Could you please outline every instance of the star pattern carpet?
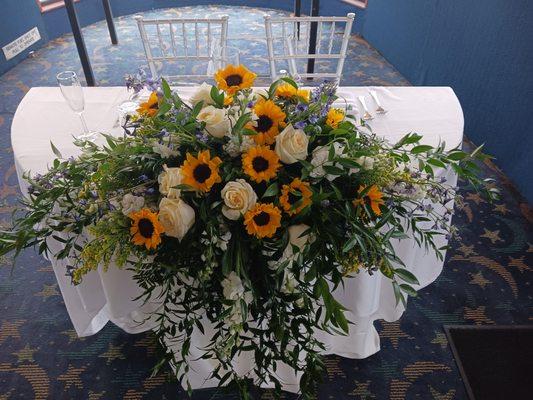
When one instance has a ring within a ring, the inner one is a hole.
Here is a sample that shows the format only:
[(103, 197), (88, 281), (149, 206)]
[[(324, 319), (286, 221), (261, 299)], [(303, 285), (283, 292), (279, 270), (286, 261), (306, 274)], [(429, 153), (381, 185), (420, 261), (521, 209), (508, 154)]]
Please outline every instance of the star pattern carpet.
[[(442, 324), (533, 324), (532, 295), (533, 236), (531, 226), (532, 215), (529, 206), (494, 164), (483, 165), (483, 176), (494, 178), (503, 195), (500, 201), (490, 204), (466, 187), (461, 190), (464, 200), (453, 218), (460, 234), (451, 243), (443, 271), (437, 281), (420, 292), (418, 297), (409, 301), (407, 312), (396, 322), (375, 322), (381, 334), (381, 352), (364, 360), (353, 360), (335, 356), (327, 356), (327, 373), (318, 395), (319, 400), (340, 399), (466, 399), (466, 394), (442, 329)], [(128, 335), (110, 323), (97, 335), (79, 339), (73, 330), (49, 263), (32, 251), (25, 251), (11, 273), (13, 261), (8, 257), (1, 260), (0, 277), (0, 399), (185, 399), (188, 395), (175, 383), (168, 383), (164, 375), (150, 377), (150, 368), (156, 363), (158, 350), (151, 334)], [(0, 77), (0, 225), (7, 226), (19, 192), (10, 141), (10, 128), (14, 113), (23, 96), (33, 86), (56, 86), (55, 75), (62, 70), (72, 69), (82, 74), (72, 36), (67, 35), (52, 41), (36, 52), (34, 58), (27, 59)], [(123, 85), (123, 74), (133, 72), (145, 63), (137, 28), (131, 16), (116, 18), (119, 46), (110, 45), (105, 22), (100, 22), (83, 29), (98, 85)], [(407, 81), (362, 38), (353, 36), (349, 46), (343, 81), (343, 85), (409, 85)], [(263, 35), (263, 14), (287, 15), (280, 11), (239, 7), (204, 6), (167, 9), (143, 13), (149, 17), (166, 17), (228, 14), (230, 18), (230, 38), (242, 34)], [(247, 40), (237, 44), (243, 52), (243, 62), (260, 73), (267, 73), (264, 42)], [(216, 389), (194, 391), (193, 400), (237, 399)], [(257, 390), (256, 399), (272, 399), (272, 392)], [(285, 399), (295, 399), (294, 395), (286, 394)]]

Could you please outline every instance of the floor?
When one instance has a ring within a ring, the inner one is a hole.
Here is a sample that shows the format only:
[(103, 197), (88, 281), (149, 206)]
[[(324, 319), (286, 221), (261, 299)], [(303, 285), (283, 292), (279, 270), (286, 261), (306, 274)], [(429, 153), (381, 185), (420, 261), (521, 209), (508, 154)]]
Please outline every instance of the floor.
[[(399, 322), (376, 322), (381, 337), (382, 351), (364, 360), (351, 360), (336, 356), (327, 357), (327, 375), (320, 389), (318, 399), (465, 399), (466, 395), (442, 328), (442, 324), (531, 324), (533, 249), (532, 213), (527, 203), (494, 164), (483, 165), (483, 175), (495, 178), (504, 195), (500, 201), (490, 204), (469, 189), (463, 187), (464, 204), (457, 212), (454, 221), (461, 235), (451, 243), (443, 273), (436, 282), (420, 292), (418, 297), (411, 300), (407, 311)], [(27, 251), (20, 258), (15, 269), (11, 271), (12, 260), (8, 257), (0, 262), (0, 399), (185, 399), (187, 394), (175, 383), (165, 383), (165, 376), (150, 377), (150, 368), (155, 362), (157, 349), (150, 334), (128, 335), (110, 324), (97, 335), (81, 339), (73, 331), (50, 265), (34, 251)], [(72, 37), (67, 35), (51, 42), (0, 78), (0, 225), (7, 225), (18, 194), (18, 186), (10, 143), (10, 125), (18, 104), (30, 87), (55, 85), (55, 73), (68, 69), (81, 70)], [(83, 29), (98, 85), (122, 85), (123, 74), (133, 72), (145, 62), (136, 27), (132, 17), (121, 17), (116, 22), (120, 45), (110, 45), (105, 24), (101, 22)], [(354, 36), (349, 48), (343, 85), (409, 85), (407, 81), (364, 40)], [(280, 11), (260, 9), (205, 6), (168, 9), (144, 13), (148, 16), (227, 14), (240, 24), (230, 25), (230, 37), (244, 32), (261, 34), (263, 14), (284, 14)], [(244, 62), (257, 71), (266, 73), (266, 64), (262, 63), (264, 43), (246, 41)], [(232, 399), (237, 397), (215, 389), (194, 392), (193, 399)], [(272, 393), (258, 390), (257, 399), (272, 399)]]

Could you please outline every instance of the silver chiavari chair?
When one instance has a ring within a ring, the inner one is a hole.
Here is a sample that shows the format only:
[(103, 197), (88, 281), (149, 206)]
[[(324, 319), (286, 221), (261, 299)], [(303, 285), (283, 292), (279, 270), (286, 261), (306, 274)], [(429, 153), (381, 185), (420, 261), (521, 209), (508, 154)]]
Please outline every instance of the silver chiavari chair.
[(223, 16), (219, 18), (207, 18), (145, 19), (141, 16), (135, 16), (138, 26), (145, 53), (152, 76), (156, 77), (161, 76), (168, 80), (173, 85), (194, 84), (211, 77), (213, 66), (213, 60), (216, 49), (225, 49), (227, 44), (228, 26), (228, 16)]
[[(345, 17), (291, 17), (273, 18), (265, 15), (265, 25), (267, 44), (268, 58), (272, 80), (278, 79), (280, 70), (287, 69), (293, 77), (305, 79), (307, 85), (311, 79), (317, 81), (326, 79), (340, 82), (355, 14), (350, 13)], [(313, 28), (316, 33), (316, 45), (314, 53), (310, 42)], [(314, 72), (307, 72), (308, 60), (314, 60)]]

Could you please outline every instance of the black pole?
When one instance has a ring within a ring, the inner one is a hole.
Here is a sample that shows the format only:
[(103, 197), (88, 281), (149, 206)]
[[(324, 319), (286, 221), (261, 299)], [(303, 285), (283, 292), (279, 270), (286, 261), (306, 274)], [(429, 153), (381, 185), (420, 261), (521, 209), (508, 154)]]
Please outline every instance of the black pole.
[(111, 40), (112, 44), (114, 45), (118, 44), (117, 34), (116, 33), (111, 6), (109, 0), (102, 0), (103, 7), (105, 12), (109, 33)]
[[(301, 15), (301, 0), (295, 0), (294, 3), (294, 13), (295, 17), (300, 17)], [(300, 24), (298, 21), (297, 26), (297, 38), (299, 41), (300, 37)]]
[[(312, 22), (310, 27), (309, 50), (309, 54), (316, 54), (317, 36), (317, 22)], [(319, 0), (312, 0), (311, 16), (319, 16)], [(308, 58), (307, 73), (314, 73), (315, 60), (314, 58)]]
[(74, 37), (78, 52), (85, 76), (86, 82), (88, 86), (95, 86), (95, 81), (93, 73), (88, 56), (87, 50), (85, 44), (75, 9), (73, 4), (73, 0), (65, 0), (65, 4), (71, 27)]

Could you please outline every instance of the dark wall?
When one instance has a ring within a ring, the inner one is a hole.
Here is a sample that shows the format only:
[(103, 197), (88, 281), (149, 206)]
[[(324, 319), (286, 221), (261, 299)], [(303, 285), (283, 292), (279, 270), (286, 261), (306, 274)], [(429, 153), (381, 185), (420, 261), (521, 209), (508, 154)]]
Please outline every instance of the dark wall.
[(366, 39), (375, 47), (414, 85), (441, 85), (452, 86), (461, 101), (465, 116), (465, 133), (477, 144), (486, 143), (486, 150), (496, 156), (496, 163), (516, 183), (523, 194), (533, 204), (533, 174), (530, 154), (533, 149), (533, 2), (529, 0), (395, 0), (370, 0), (362, 32)]

